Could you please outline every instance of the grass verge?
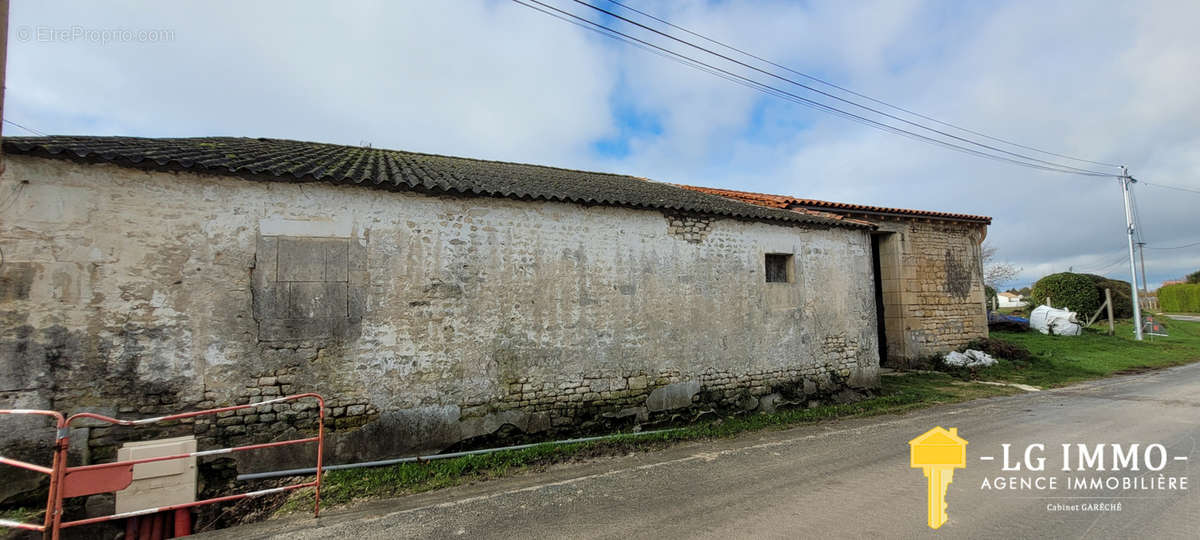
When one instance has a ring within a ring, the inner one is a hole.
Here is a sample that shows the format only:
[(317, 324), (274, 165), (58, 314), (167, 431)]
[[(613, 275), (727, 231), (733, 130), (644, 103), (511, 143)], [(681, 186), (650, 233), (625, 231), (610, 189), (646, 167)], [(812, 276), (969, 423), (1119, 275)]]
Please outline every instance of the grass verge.
[[(1003, 361), (991, 368), (954, 376), (942, 373), (920, 373), (883, 377), (879, 396), (859, 402), (783, 411), (771, 414), (750, 414), (693, 425), (669, 433), (619, 437), (602, 441), (562, 445), (543, 445), (519, 450), (378, 468), (334, 471), (326, 474), (321, 497), (324, 505), (337, 506), (363, 500), (392, 497), (542, 469), (554, 464), (596, 457), (659, 449), (681, 442), (732, 437), (749, 431), (784, 428), (831, 419), (898, 413), (935, 405), (1020, 392), (1009, 387), (976, 384), (961, 379), (965, 378), (1053, 387), (1128, 371), (1161, 368), (1200, 360), (1200, 322), (1168, 321), (1171, 337), (1133, 341), (1131, 323), (1118, 324), (1113, 338), (1091, 329), (1076, 337), (1049, 336), (1034, 332), (1021, 333), (995, 332), (991, 336), (1027, 347), (1032, 354), (1031, 360), (1020, 362)], [(289, 498), (276, 514), (309, 510), (314, 502), (312, 491), (299, 491)]]
[[(941, 373), (922, 373), (898, 377), (883, 377), (880, 395), (863, 401), (787, 410), (769, 414), (748, 414), (687, 426), (675, 431), (641, 436), (628, 435), (605, 440), (561, 445), (541, 445), (525, 449), (462, 457), (422, 463), (410, 463), (378, 468), (331, 471), (325, 475), (322, 490), (322, 504), (335, 506), (363, 500), (398, 496), (504, 476), (525, 471), (542, 469), (554, 464), (596, 457), (659, 449), (680, 442), (731, 437), (745, 432), (766, 429), (779, 429), (823, 420), (895, 413), (946, 403), (1016, 393), (1012, 388), (967, 383)], [(313, 492), (297, 491), (281, 508), (278, 514), (309, 510), (313, 503)]]

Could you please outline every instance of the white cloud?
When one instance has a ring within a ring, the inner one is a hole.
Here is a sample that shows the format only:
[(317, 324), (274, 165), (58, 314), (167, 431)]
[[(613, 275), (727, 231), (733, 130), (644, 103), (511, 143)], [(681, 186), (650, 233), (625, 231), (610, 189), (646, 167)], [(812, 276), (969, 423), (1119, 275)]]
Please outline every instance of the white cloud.
[[(1161, 2), (1150, 5), (1026, 2), (946, 14), (947, 4), (879, 6), (839, 11), (821, 3), (808, 13), (755, 4), (758, 20), (726, 5), (690, 4), (672, 17), (699, 27), (709, 20), (707, 32), (733, 43), (799, 43), (804, 35), (802, 54), (766, 53), (804, 71), (823, 73), (846, 86), (967, 127), (1057, 152), (1127, 164), (1139, 178), (1200, 188), (1200, 148), (1194, 126), (1200, 124), (1200, 100), (1189, 90), (1200, 84), (1200, 45), (1189, 26), (1200, 5)], [(675, 144), (708, 150), (737, 140), (752, 106), (741, 100), (720, 99), (721, 94), (749, 92), (714, 78), (692, 90), (691, 101), (648, 93), (640, 96), (655, 106), (671, 102), (675, 114), (699, 125), (713, 107), (704, 95), (713, 96), (721, 119), (743, 118), (742, 124), (725, 120), (700, 127), (677, 126), (624, 162), (692, 181), (826, 199), (992, 215), (996, 219), (988, 235), (1005, 257), (1024, 267), (1022, 281), (1065, 270), (1102, 270), (1113, 277), (1127, 274), (1127, 264), (1109, 264), (1125, 251), (1123, 206), (1116, 180), (1058, 175), (982, 160), (904, 139), (831, 116), (814, 116), (804, 131), (763, 142), (739, 142), (722, 175), (708, 176), (709, 168), (676, 159)], [(1197, 196), (1139, 187), (1137, 191), (1147, 241), (1162, 246), (1195, 241)], [(1196, 262), (1177, 252), (1146, 252), (1152, 282), (1191, 270)], [(794, 105), (792, 115), (813, 116), (808, 110)], [(1081, 167), (1115, 171), (1098, 165), (1065, 161)], [(672, 80), (654, 85), (672, 87)]]
[[(769, 97), (604, 38), (504, 0), (462, 0), (454, 2), (217, 2), (73, 3), (13, 2), (10, 25), (6, 117), (48, 132), (163, 136), (220, 135), (269, 136), (346, 143), (619, 171), (664, 180), (794, 194), (814, 198), (993, 215), (989, 236), (1004, 257), (1024, 267), (1023, 281), (1054, 271), (1101, 268), (1123, 254), (1123, 210), (1115, 181), (1063, 176), (985, 161), (912, 141)], [(957, 124), (1059, 152), (1126, 164), (1144, 181), (1200, 187), (1200, 44), (1193, 27), (1200, 13), (1197, 2), (1015, 2), (998, 5), (910, 0), (799, 3), (772, 0), (738, 2), (680, 1), (671, 4), (626, 0), (632, 5), (795, 68)], [(1163, 247), (1199, 241), (1196, 214), (1200, 196), (1139, 186), (1137, 192), (1148, 242)], [(171, 29), (176, 39), (166, 43), (52, 43), (14, 39), (21, 27)], [(612, 158), (591, 152), (593, 142), (622, 133), (615, 102), (623, 102), (656, 119), (662, 133), (633, 134), (627, 156)], [(1200, 267), (1200, 250), (1163, 250), (1146, 252), (1152, 283)], [(558, 0), (554, 4), (583, 14), (584, 8)], [(1106, 273), (1122, 276), (1119, 263)]]
[(562, 161), (578, 153), (587, 141), (612, 128), (606, 102), (617, 74), (596, 43), (567, 25), (505, 2), (390, 2), (322, 3), (268, 2), (74, 3), (71, 7), (24, 1), (13, 6), (11, 28), (166, 28), (174, 31), (175, 41), (163, 43), (114, 43), (10, 41), (8, 99), (10, 117), (56, 133), (111, 133), (168, 136), (212, 134), (279, 137), (382, 146), (477, 156)]

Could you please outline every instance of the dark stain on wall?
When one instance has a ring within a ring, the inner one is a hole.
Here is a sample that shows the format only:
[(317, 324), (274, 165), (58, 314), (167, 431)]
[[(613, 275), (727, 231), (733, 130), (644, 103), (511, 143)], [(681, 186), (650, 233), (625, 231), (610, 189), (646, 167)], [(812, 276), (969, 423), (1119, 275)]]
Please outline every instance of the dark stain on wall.
[(946, 292), (952, 296), (961, 300), (965, 300), (969, 295), (971, 289), (972, 273), (970, 267), (963, 262), (952, 249), (945, 249)]
[(9, 262), (0, 269), (0, 302), (28, 299), (35, 274), (34, 263), (20, 262)]

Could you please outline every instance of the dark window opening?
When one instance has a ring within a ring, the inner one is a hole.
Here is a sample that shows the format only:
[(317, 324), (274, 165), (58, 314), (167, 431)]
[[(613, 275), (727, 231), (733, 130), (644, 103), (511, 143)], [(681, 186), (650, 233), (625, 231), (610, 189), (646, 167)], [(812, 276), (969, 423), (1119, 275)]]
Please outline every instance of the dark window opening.
[(790, 267), (792, 263), (792, 254), (765, 254), (765, 260), (766, 282), (773, 283), (786, 283), (791, 282), (790, 275)]

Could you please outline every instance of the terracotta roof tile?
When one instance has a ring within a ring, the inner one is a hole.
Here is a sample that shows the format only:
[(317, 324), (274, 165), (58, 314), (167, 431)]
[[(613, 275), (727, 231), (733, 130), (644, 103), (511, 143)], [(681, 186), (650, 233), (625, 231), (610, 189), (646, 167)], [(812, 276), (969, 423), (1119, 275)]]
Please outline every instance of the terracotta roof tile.
[(980, 222), (989, 225), (992, 218), (985, 216), (911, 209), (882, 207), (797, 198), (788, 196), (684, 185), (679, 186), (683, 188), (724, 197), (770, 208), (814, 211), (820, 209), (836, 212), (878, 214), (897, 216), (908, 216), (961, 221)]

